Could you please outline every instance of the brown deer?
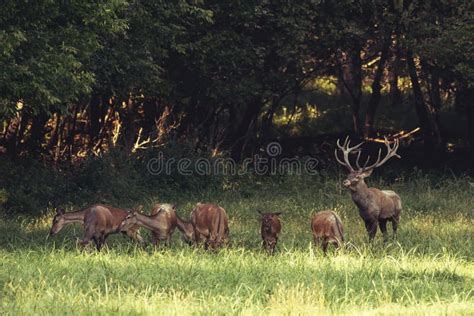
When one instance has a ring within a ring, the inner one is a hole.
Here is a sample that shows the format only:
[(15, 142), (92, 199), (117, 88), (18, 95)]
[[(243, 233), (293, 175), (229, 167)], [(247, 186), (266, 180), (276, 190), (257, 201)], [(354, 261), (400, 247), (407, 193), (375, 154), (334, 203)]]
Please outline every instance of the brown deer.
[(327, 248), (330, 243), (335, 245), (337, 248), (341, 247), (344, 241), (343, 232), (343, 227), (342, 222), (337, 214), (330, 210), (327, 210), (316, 213), (312, 219), (311, 225), (315, 246), (320, 244), (325, 255), (326, 254)]
[(228, 220), (226, 212), (223, 208), (214, 204), (204, 203), (198, 203), (192, 211), (191, 214), (191, 220), (189, 221), (184, 220), (177, 216), (177, 227), (182, 232), (184, 240), (190, 244), (199, 244), (203, 241), (206, 251), (208, 248), (215, 249), (229, 242), (229, 235)]
[(63, 209), (58, 208), (56, 214), (53, 219), (53, 223), (49, 235), (52, 236), (56, 235), (64, 226), (74, 223), (82, 223), (85, 231), (83, 240), (80, 242), (85, 247), (92, 239), (94, 242), (98, 251), (100, 251), (108, 235), (120, 232), (141, 243), (143, 243), (143, 239), (138, 232), (139, 227), (135, 225), (130, 227), (126, 230), (121, 229), (120, 226), (123, 219), (127, 216), (128, 212), (124, 210), (113, 207), (109, 205), (99, 204), (94, 204), (78, 211), (65, 213)]
[[(386, 137), (384, 143), (387, 149), (387, 153), (383, 159), (381, 159), (381, 149), (379, 150), (378, 157), (375, 163), (367, 166), (370, 156), (368, 156), (366, 161), (362, 168), (359, 164), (359, 160), (361, 153), (359, 148), (364, 142), (350, 148), (350, 142), (348, 136), (341, 147), (338, 139), (337, 145), (343, 154), (343, 162), (338, 158), (337, 148), (335, 151), (335, 157), (338, 162), (349, 170), (349, 175), (343, 182), (343, 186), (347, 188), (351, 191), (352, 199), (359, 209), (359, 213), (364, 221), (370, 240), (375, 237), (378, 224), (385, 240), (387, 239), (387, 231), (386, 227), (387, 221), (391, 221), (394, 235), (395, 235), (398, 227), (402, 206), (400, 197), (394, 191), (386, 190), (380, 190), (376, 188), (369, 188), (363, 179), (371, 175), (374, 169), (381, 166), (392, 157), (400, 157), (396, 152), (399, 146), (398, 138), (394, 141), (392, 146)], [(358, 150), (356, 161), (357, 170), (353, 168), (349, 161), (349, 154), (357, 150)]]
[(275, 249), (278, 239), (278, 235), (281, 231), (281, 224), (279, 219), (279, 215), (281, 215), (281, 212), (271, 213), (262, 213), (259, 211), (261, 218), (261, 235), (263, 242), (263, 246), (269, 254), (274, 254)]
[(156, 204), (153, 208), (150, 216), (146, 215), (139, 212), (139, 210), (134, 210), (128, 214), (122, 222), (121, 227), (122, 230), (127, 230), (135, 226), (139, 226), (151, 230), (152, 236), (152, 244), (156, 246), (158, 245), (160, 241), (164, 241), (167, 246), (169, 247), (172, 235), (177, 225), (176, 212), (176, 206), (169, 204)]

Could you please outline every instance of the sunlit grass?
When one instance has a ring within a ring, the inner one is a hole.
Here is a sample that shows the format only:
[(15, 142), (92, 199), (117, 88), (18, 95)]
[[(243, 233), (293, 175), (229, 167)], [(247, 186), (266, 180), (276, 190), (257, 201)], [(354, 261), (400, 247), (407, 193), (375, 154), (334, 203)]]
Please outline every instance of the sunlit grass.
[[(54, 239), (46, 239), (51, 217), (1, 221), (0, 251), (1, 313), (14, 315), (33, 314), (194, 314), (308, 314), (361, 314), (380, 315), (421, 314), (446, 315), (471, 314), (474, 309), (474, 213), (474, 189), (469, 178), (439, 180), (433, 185), (428, 178), (421, 176), (389, 185), (403, 198), (404, 208), (398, 237), (384, 244), (379, 234), (373, 244), (368, 243), (363, 225), (347, 192), (338, 190), (338, 182), (297, 177), (245, 186), (238, 192), (250, 191), (243, 196), (236, 192), (198, 192), (194, 194), (176, 195), (180, 214), (186, 214), (194, 203), (203, 200), (219, 202), (229, 212), (232, 247), (214, 254), (184, 246), (176, 232), (170, 249), (148, 247), (143, 249), (121, 236), (111, 237), (105, 250), (97, 254), (93, 249), (82, 251), (76, 247), (75, 239), (83, 236), (80, 226), (67, 228)], [(345, 226), (347, 243), (345, 249), (333, 251), (325, 258), (319, 250), (312, 247), (309, 220), (313, 211), (332, 208), (340, 214)], [(276, 256), (270, 257), (261, 251), (257, 210), (282, 211), (283, 230)], [(370, 183), (383, 187), (388, 185), (374, 177)]]

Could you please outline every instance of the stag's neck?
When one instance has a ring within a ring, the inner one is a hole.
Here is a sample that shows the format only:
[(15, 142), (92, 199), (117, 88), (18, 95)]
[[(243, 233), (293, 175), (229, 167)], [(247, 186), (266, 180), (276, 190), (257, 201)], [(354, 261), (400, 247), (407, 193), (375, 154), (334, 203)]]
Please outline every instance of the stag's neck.
[(191, 236), (193, 231), (194, 231), (194, 228), (191, 222), (192, 221), (186, 221), (182, 219), (176, 214), (177, 226), (178, 229), (184, 234), (188, 236)]
[(64, 215), (65, 224), (78, 223), (83, 223), (85, 218), (86, 210), (81, 210), (79, 211), (78, 211), (66, 213)]
[(362, 181), (358, 183), (357, 187), (351, 189), (351, 193), (353, 201), (357, 205), (361, 212), (363, 212), (367, 211), (372, 203), (371, 193), (370, 190), (365, 182)]
[(137, 223), (138, 225), (148, 229), (151, 230), (157, 229), (156, 228), (156, 224), (152, 218), (146, 215), (137, 213), (136, 215)]

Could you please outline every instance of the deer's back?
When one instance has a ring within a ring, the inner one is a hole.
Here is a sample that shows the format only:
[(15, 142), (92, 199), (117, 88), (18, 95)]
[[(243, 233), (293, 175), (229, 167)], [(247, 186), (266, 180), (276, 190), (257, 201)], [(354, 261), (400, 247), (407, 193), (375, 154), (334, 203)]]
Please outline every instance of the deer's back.
[(221, 231), (218, 226), (224, 226), (222, 233), (224, 233), (228, 224), (228, 219), (225, 210), (217, 205), (213, 204), (204, 204), (198, 203), (192, 212), (192, 221), (195, 228), (197, 230), (204, 235), (209, 235), (213, 230), (217, 230)]
[(118, 230), (120, 225), (122, 221), (127, 215), (127, 211), (113, 207), (109, 205), (101, 204), (94, 204), (87, 209), (85, 220), (85, 225), (94, 225), (97, 229), (102, 230), (109, 232), (113, 232)]
[(166, 233), (171, 230), (175, 229), (177, 225), (177, 220), (175, 210), (162, 210), (158, 212), (154, 209), (151, 216), (149, 217), (157, 224), (155, 225), (157, 229)]
[(336, 237), (341, 238), (343, 233), (342, 221), (340, 219), (333, 211), (329, 210), (325, 210), (315, 214), (312, 220), (312, 229), (314, 237)]

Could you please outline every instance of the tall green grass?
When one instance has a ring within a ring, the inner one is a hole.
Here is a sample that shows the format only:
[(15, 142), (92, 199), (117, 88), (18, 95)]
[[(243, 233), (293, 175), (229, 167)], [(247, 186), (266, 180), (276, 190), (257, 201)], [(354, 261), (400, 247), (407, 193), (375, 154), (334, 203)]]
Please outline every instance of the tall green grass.
[[(388, 183), (377, 177), (369, 179), (371, 185), (396, 190), (402, 198), (404, 206), (398, 237), (384, 244), (379, 234), (372, 244), (368, 243), (363, 223), (347, 192), (341, 188), (340, 181), (320, 177), (298, 176), (241, 180), (226, 184), (226, 189), (196, 190), (192, 192), (175, 192), (173, 196), (155, 195), (138, 201), (148, 206), (156, 200), (178, 203), (178, 212), (185, 217), (196, 202), (205, 201), (220, 203), (229, 213), (232, 246), (215, 253), (189, 247), (182, 243), (176, 231), (170, 248), (141, 248), (122, 236), (111, 236), (104, 251), (98, 253), (91, 249), (83, 251), (76, 247), (76, 238), (82, 238), (82, 227), (76, 226), (67, 228), (54, 239), (46, 239), (52, 216), (51, 212), (41, 217), (3, 218), (0, 224), (0, 286), (1, 292), (0, 313), (12, 315), (35, 314), (162, 314), (243, 314), (247, 315), (288, 314), (354, 314), (385, 315), (416, 314), (445, 315), (474, 314), (474, 181), (468, 177), (434, 177), (417, 174)], [(336, 210), (343, 220), (347, 242), (345, 248), (325, 256), (311, 244), (310, 218), (313, 212), (329, 208)], [(275, 256), (267, 256), (261, 249), (257, 211), (282, 211), (283, 229)]]

